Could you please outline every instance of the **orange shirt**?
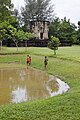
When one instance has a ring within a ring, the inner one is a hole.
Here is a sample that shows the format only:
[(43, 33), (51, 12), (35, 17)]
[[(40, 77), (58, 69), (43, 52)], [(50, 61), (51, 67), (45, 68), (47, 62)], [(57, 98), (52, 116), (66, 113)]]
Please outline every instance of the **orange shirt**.
[(30, 58), (28, 56), (26, 60), (26, 61), (30, 62)]

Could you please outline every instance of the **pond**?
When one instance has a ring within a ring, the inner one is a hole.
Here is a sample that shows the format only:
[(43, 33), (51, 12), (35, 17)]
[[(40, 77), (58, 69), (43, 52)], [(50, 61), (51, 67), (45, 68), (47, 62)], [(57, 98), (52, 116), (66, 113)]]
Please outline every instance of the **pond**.
[(59, 79), (46, 73), (47, 72), (39, 70), (32, 68), (27, 68), (29, 69), (25, 68), (1, 68), (0, 71), (0, 105), (13, 103), (17, 103), (33, 100), (45, 98), (47, 98), (51, 96), (56, 96), (54, 95), (62, 94), (64, 92), (68, 91), (69, 87), (68, 85)]

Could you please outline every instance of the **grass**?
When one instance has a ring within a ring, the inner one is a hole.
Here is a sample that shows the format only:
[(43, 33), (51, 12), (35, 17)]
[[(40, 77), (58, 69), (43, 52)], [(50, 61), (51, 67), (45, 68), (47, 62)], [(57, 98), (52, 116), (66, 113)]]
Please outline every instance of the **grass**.
[[(58, 57), (60, 57), (60, 58), (66, 58), (71, 60), (75, 60), (80, 62), (80, 46), (65, 47), (65, 48), (63, 47), (63, 48), (61, 47), (59, 48), (59, 50), (58, 50), (58, 55), (60, 55)], [(64, 54), (64, 52), (66, 53)], [(66, 51), (66, 52), (65, 51)]]
[[(26, 56), (28, 54), (30, 54), (32, 58), (32, 62), (31, 66), (36, 68), (39, 69), (44, 70), (43, 60), (45, 55), (48, 56), (48, 67), (46, 72), (47, 72), (58, 77), (69, 84), (70, 88), (69, 92), (50, 98), (36, 101), (28, 102), (17, 104), (13, 104), (4, 106), (0, 106), (0, 120), (80, 120), (80, 46), (74, 46), (70, 47), (60, 47), (58, 51), (57, 50), (57, 54), (56, 58), (53, 54), (53, 51), (47, 48), (31, 48), (31, 47), (27, 49), (27, 52), (26, 52), (24, 48), (20, 48), (19, 51), (26, 54), (21, 54), (15, 55), (17, 54), (11, 55), (1, 55), (0, 58), (0, 67), (8, 67), (12, 66), (13, 67), (14, 65), (18, 67), (25, 67), (26, 65), (26, 60), (25, 62)], [(9, 49), (9, 53), (16, 53), (16, 49), (14, 48), (7, 48), (7, 51), (5, 48), (4, 52), (5, 54), (5, 49), (7, 54)], [(12, 64), (9, 64), (10, 63)]]

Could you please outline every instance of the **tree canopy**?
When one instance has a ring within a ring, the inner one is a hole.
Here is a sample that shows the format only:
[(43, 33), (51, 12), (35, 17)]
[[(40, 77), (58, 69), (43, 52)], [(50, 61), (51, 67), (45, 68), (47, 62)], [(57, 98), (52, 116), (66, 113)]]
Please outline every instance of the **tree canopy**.
[(62, 40), (67, 41), (71, 41), (69, 42), (74, 43), (76, 40), (76, 29), (75, 31), (76, 27), (74, 24), (70, 23), (70, 22), (69, 18), (67, 21), (66, 18), (67, 17), (63, 17), (65, 18), (60, 20), (59, 18), (55, 18), (51, 24), (50, 23), (49, 30), (49, 36), (53, 35), (53, 36), (57, 37), (61, 40), (64, 41)]
[(58, 38), (51, 36), (50, 41), (48, 44), (48, 47), (53, 50), (54, 50), (54, 55), (56, 55), (56, 49), (57, 51), (60, 44), (59, 38)]
[(25, 0), (25, 7), (22, 7), (21, 11), (24, 22), (26, 23), (28, 21), (37, 19), (35, 20), (50, 20), (53, 16), (53, 5), (50, 4), (51, 0)]
[(8, 20), (8, 19), (11, 14), (11, 9), (13, 8), (13, 4), (11, 4), (11, 0), (0, 0), (0, 22), (5, 21), (3, 20)]
[(7, 31), (8, 35), (7, 33), (8, 37), (7, 35), (8, 39), (12, 39), (15, 44), (17, 48), (18, 51), (18, 42), (21, 41), (25, 41), (29, 40), (29, 39), (34, 37), (33, 34), (27, 32), (23, 32), (25, 31), (19, 29), (18, 31), (15, 27), (14, 27), (11, 25), (9, 25), (7, 29)]

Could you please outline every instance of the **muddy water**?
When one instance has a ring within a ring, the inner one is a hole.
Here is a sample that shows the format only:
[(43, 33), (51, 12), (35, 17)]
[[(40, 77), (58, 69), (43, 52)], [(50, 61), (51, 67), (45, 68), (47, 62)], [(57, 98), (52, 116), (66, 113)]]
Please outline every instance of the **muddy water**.
[(17, 103), (27, 101), (39, 99), (43, 98), (47, 98), (51, 96), (57, 95), (58, 94), (62, 94), (60, 93), (65, 92), (67, 91), (69, 87), (64, 83), (59, 84), (59, 82), (63, 82), (62, 81), (58, 81), (58, 79), (57, 79), (52, 76), (50, 76), (45, 72), (38, 70), (30, 68), (26, 69), (28, 68), (23, 68), (13, 69), (7, 68), (5, 69), (0, 69), (0, 105), (4, 104), (13, 103)]

